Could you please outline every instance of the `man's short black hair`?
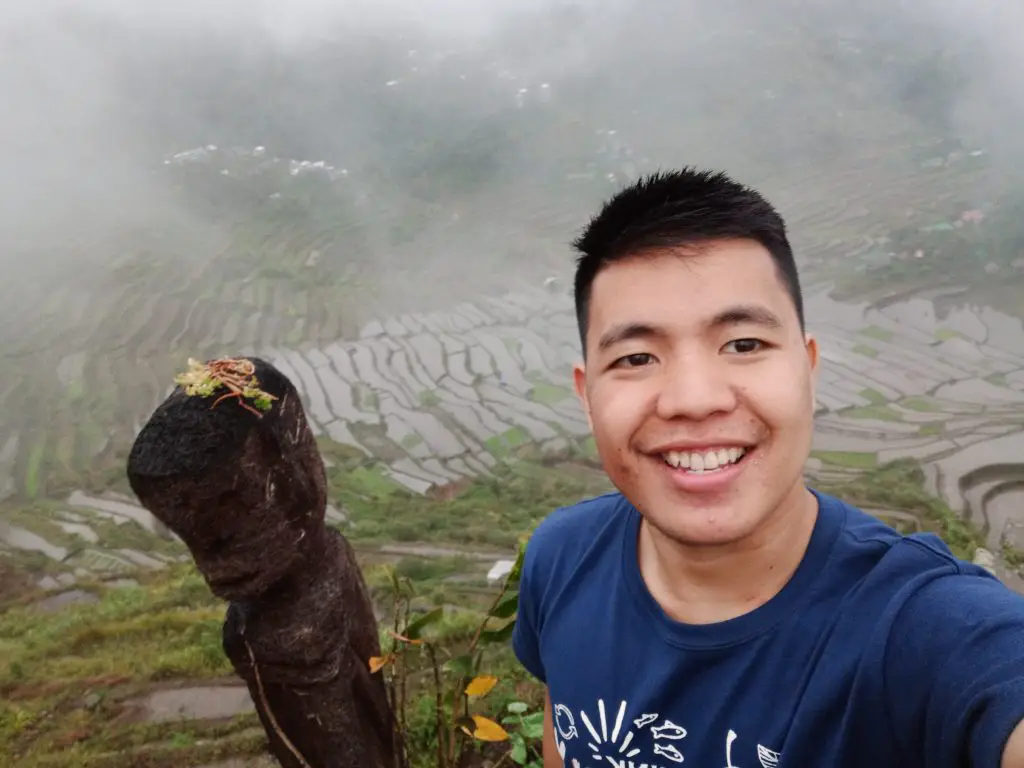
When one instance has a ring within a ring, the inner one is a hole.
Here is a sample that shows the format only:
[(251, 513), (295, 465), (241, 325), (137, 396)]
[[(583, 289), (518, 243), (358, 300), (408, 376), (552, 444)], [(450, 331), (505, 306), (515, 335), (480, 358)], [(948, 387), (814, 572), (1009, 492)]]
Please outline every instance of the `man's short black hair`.
[(643, 177), (608, 200), (572, 246), (579, 252), (574, 285), (576, 314), (585, 356), (589, 305), (593, 280), (604, 267), (623, 259), (657, 249), (693, 246), (723, 238), (744, 238), (754, 240), (766, 248), (775, 263), (781, 279), (795, 306), (801, 329), (804, 325), (803, 301), (797, 270), (783, 219), (769, 202), (758, 192), (735, 181), (724, 173), (685, 168), (680, 170), (661, 172)]

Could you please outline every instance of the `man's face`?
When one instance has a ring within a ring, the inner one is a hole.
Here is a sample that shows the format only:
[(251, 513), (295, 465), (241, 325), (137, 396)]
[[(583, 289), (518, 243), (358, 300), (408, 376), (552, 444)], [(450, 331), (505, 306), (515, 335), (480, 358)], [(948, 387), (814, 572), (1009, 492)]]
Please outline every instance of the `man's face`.
[(751, 240), (719, 240), (692, 253), (668, 251), (646, 254), (610, 265), (598, 273), (591, 290), (586, 364), (575, 372), (576, 389), (586, 409), (604, 468), (613, 482), (654, 527), (674, 540), (695, 545), (723, 544), (743, 540), (794, 505), (803, 489), (803, 470), (812, 439), (817, 345), (802, 333), (795, 307), (766, 248)]

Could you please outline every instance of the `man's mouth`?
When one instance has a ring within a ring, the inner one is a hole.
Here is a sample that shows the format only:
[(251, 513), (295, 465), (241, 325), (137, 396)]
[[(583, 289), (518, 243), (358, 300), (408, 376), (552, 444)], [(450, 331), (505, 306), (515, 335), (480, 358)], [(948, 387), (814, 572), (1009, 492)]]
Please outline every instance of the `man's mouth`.
[(691, 451), (669, 451), (661, 454), (662, 460), (669, 466), (675, 469), (685, 471), (690, 474), (708, 474), (718, 472), (740, 462), (749, 452), (751, 448), (731, 446)]

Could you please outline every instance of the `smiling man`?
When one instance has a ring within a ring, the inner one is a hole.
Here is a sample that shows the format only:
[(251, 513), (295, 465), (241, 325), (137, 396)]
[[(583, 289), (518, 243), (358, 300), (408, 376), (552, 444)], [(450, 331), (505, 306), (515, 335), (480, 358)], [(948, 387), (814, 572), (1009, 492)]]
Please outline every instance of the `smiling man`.
[(576, 388), (589, 419), (603, 466), (619, 491), (556, 511), (537, 528), (526, 550), (513, 648), (523, 665), (548, 686), (544, 768), (726, 766), (951, 768), (957, 766), (1024, 768), (1024, 601), (981, 568), (960, 561), (933, 535), (904, 536), (852, 506), (806, 487), (803, 474), (812, 439), (818, 345), (805, 331), (799, 280), (782, 219), (763, 197), (722, 174), (686, 170), (647, 177), (608, 201), (579, 239), (575, 297), (585, 363), (575, 371)]

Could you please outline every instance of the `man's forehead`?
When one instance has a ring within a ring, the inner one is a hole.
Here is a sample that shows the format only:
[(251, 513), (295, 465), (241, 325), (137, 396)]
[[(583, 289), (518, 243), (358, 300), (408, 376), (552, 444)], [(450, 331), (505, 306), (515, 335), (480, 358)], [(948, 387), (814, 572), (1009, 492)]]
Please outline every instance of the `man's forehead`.
[(710, 322), (733, 307), (761, 307), (781, 316), (790, 297), (774, 263), (766, 250), (758, 244), (746, 245), (744, 240), (735, 245), (711, 247), (685, 254), (669, 251), (630, 258), (608, 265), (596, 275), (591, 291), (590, 322), (596, 324), (657, 319), (667, 314), (697, 322)]

